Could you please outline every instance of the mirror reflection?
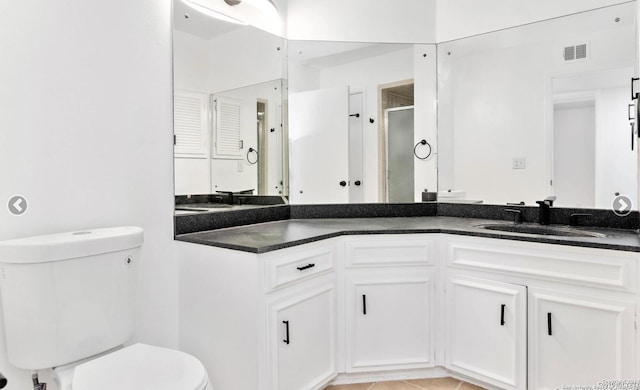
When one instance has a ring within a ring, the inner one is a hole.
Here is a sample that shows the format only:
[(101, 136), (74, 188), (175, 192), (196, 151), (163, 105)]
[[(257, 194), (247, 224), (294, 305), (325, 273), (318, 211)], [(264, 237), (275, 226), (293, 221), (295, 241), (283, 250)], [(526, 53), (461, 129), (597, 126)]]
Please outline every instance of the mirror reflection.
[[(289, 41), (288, 77), (289, 81), (290, 202), (298, 204), (322, 203), (405, 202), (420, 201), (424, 188), (436, 189), (436, 159), (430, 149), (435, 143), (436, 133), (435, 120), (436, 76), (435, 45), (355, 43), (346, 42)], [(422, 139), (428, 140), (429, 144), (415, 146)], [(414, 147), (421, 158), (414, 156)]]
[(616, 194), (627, 195), (637, 205), (637, 151), (631, 150), (632, 130), (629, 119), (630, 79), (635, 73), (636, 40), (633, 2), (438, 44), (289, 41), (254, 27), (230, 24), (206, 17), (175, 0), (174, 5), (174, 72), (176, 128), (182, 125), (183, 132), (176, 131), (175, 166), (176, 195), (252, 190), (252, 194), (288, 196), (291, 204), (330, 203), (419, 202), (424, 199), (450, 201), (502, 204), (523, 202), (528, 205), (555, 194), (557, 206), (609, 209)]
[(284, 39), (251, 26), (228, 23), (206, 15), (180, 1), (174, 1), (174, 105), (175, 139), (174, 158), (176, 195), (212, 194), (219, 192), (233, 192), (245, 195), (286, 195), (286, 167), (283, 163), (286, 136), (283, 124), (283, 97), (287, 87), (283, 75), (286, 43)]
[(438, 45), (439, 132), (438, 178), (440, 193), (453, 199), (499, 204), (524, 202), (532, 205), (550, 195), (557, 196), (556, 205), (566, 207), (609, 208), (617, 194), (627, 195), (637, 206), (637, 152), (630, 147), (633, 137), (627, 108), (631, 102), (630, 81), (634, 74), (636, 47), (634, 19), (635, 7), (634, 2), (445, 43)]

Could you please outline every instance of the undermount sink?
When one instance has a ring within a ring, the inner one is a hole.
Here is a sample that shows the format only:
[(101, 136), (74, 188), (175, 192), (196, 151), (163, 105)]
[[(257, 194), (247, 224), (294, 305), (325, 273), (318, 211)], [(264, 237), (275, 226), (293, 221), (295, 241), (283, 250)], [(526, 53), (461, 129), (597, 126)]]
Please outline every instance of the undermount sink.
[(479, 227), (489, 230), (518, 233), (554, 236), (577, 237), (607, 237), (604, 234), (567, 227), (561, 226), (538, 225), (530, 224), (503, 224), (494, 224), (480, 225)]

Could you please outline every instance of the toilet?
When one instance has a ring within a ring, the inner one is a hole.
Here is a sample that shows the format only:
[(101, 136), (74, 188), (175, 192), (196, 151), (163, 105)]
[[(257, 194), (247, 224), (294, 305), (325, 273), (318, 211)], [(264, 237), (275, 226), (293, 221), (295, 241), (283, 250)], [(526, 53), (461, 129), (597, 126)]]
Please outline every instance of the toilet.
[(8, 361), (15, 367), (33, 371), (53, 369), (59, 390), (105, 390), (109, 389), (130, 390), (212, 390), (206, 371), (199, 360), (184, 352), (139, 343), (123, 347), (134, 333), (136, 298), (143, 232), (139, 227), (126, 226), (29, 237), (0, 242), (0, 291), (6, 336)]

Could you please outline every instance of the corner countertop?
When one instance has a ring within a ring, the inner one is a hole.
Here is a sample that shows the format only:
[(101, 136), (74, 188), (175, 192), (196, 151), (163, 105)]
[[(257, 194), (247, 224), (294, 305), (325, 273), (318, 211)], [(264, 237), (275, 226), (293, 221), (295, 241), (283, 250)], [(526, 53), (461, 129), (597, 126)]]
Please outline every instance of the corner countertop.
[(417, 217), (342, 218), (292, 219), (177, 235), (175, 240), (253, 253), (264, 253), (343, 235), (389, 234), (440, 233), (553, 244), (635, 252), (640, 252), (640, 235), (634, 230), (591, 228), (575, 228), (603, 234), (606, 237), (570, 237), (506, 232), (483, 229), (480, 225), (500, 223), (500, 221), (484, 219), (434, 216)]

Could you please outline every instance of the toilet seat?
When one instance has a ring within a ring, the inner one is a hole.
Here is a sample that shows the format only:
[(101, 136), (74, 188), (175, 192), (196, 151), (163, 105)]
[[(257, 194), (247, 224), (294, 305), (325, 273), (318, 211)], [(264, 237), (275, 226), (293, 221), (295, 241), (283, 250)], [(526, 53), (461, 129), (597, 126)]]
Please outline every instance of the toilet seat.
[(71, 389), (76, 390), (176, 390), (204, 390), (209, 382), (205, 369), (199, 360), (189, 354), (175, 350), (142, 344), (135, 344), (86, 362), (75, 367)]

